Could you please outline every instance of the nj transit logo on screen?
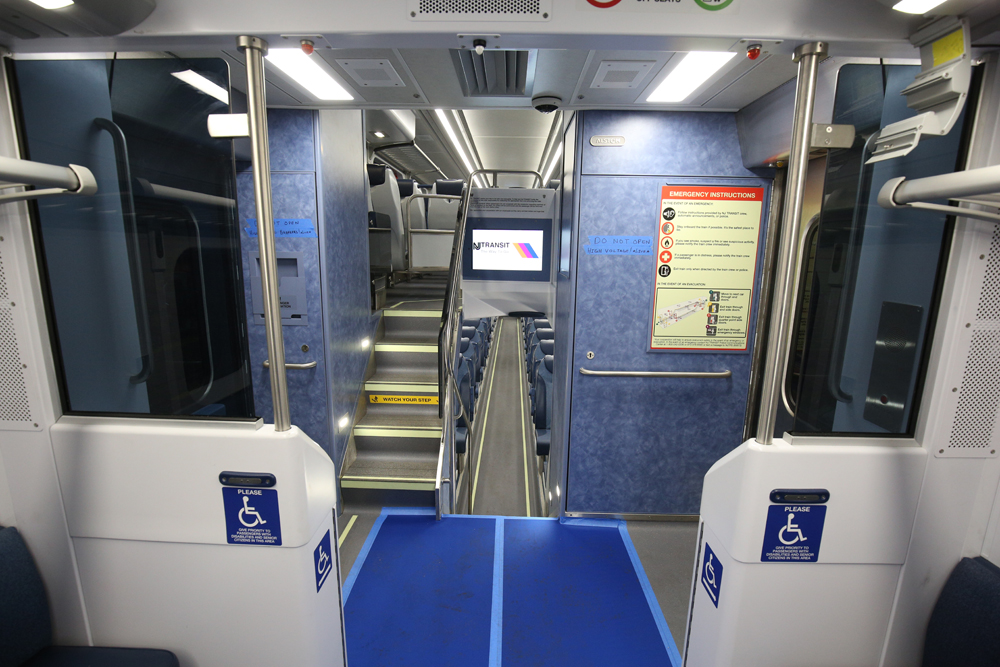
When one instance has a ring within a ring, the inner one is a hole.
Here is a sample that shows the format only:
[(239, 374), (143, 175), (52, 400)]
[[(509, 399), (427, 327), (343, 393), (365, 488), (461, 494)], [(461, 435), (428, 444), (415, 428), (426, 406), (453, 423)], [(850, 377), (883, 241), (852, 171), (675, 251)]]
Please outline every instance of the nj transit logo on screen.
[(473, 270), (500, 271), (543, 271), (542, 257), (544, 233), (540, 230), (473, 230), (472, 251)]

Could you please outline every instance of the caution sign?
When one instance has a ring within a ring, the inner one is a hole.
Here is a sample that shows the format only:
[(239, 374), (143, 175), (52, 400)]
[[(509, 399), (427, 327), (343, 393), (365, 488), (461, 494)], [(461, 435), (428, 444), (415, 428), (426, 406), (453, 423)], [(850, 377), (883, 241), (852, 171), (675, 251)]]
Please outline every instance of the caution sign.
[(420, 405), (438, 405), (439, 401), (437, 395), (400, 395), (370, 394), (369, 399), (371, 404), (397, 404)]
[(668, 186), (663, 186), (658, 219), (658, 247), (650, 344), (651, 350), (698, 350), (743, 351), (748, 349), (750, 317), (762, 224), (764, 189), (721, 186)]

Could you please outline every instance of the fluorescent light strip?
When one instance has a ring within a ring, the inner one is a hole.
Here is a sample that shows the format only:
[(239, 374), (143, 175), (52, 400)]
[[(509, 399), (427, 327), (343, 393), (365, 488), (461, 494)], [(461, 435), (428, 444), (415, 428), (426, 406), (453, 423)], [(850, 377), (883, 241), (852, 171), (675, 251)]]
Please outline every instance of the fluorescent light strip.
[[(447, 117), (445, 111), (441, 109), (436, 109), (435, 112), (439, 121), (443, 126), (450, 140), (458, 153), (460, 158), (470, 175), (475, 171), (475, 169), (470, 159), (466, 154), (459, 141), (456, 133)], [(478, 179), (475, 183), (479, 183)]]
[(541, 187), (546, 188), (553, 172), (562, 154), (563, 148), (563, 144), (559, 142), (551, 158), (550, 164), (543, 177), (543, 181)]
[(266, 59), (320, 101), (347, 101), (355, 98), (339, 83), (311, 56), (306, 54), (299, 48), (270, 49)]
[[(483, 188), (488, 187), (488, 177), (482, 174), (478, 174), (474, 180), (476, 184)], [(471, 159), (474, 159), (475, 155), (474, 147), (472, 145), (472, 135), (462, 134), (463, 139), (468, 138), (467, 148)], [(454, 119), (455, 126), (460, 128), (464, 125), (461, 120), (460, 112), (456, 110), (452, 110), (452, 115)]]
[(173, 72), (171, 75), (204, 93), (228, 105), (230, 103), (228, 91), (224, 88), (214, 83), (203, 76), (191, 70), (187, 70), (179, 72)]
[(29, 0), (34, 4), (43, 8), (51, 10), (63, 8), (74, 4), (74, 0)]
[(654, 103), (662, 103), (681, 102), (689, 97), (735, 56), (736, 52), (699, 52), (695, 51), (687, 53), (681, 61), (649, 96), (646, 101)]
[(893, 6), (894, 10), (906, 13), (923, 15), (945, 2), (947, 0), (902, 0)]

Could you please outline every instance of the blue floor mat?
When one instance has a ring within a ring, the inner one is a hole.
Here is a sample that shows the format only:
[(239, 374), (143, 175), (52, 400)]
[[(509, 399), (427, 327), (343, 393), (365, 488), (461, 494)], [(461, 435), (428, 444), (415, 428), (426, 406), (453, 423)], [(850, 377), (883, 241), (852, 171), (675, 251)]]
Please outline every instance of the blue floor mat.
[(351, 576), (349, 592), (345, 584), (345, 618), (349, 663), (353, 667), (397, 665), (458, 666), (487, 665), (489, 660), (494, 564), (495, 523), (493, 519), (460, 519), (436, 521), (433, 515), (391, 515), (383, 515), (380, 529), (371, 533), (368, 554), (362, 553)]
[(454, 516), (436, 522), (432, 512), (386, 509), (376, 523), (345, 584), (345, 613), (349, 665), (356, 667), (380, 665), (481, 665), (489, 667), (543, 665), (548, 667), (622, 664), (680, 666), (680, 657), (622, 521), (571, 521), (563, 524), (555, 520)]

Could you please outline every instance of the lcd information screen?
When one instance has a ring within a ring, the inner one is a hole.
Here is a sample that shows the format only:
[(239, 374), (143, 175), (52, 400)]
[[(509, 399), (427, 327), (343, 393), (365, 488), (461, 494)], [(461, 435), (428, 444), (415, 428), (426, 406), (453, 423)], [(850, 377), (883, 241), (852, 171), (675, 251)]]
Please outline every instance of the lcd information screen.
[(545, 234), (542, 230), (472, 229), (472, 271), (503, 271), (542, 272), (545, 268), (543, 259), (545, 255), (544, 238)]

